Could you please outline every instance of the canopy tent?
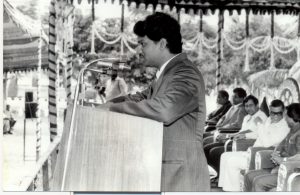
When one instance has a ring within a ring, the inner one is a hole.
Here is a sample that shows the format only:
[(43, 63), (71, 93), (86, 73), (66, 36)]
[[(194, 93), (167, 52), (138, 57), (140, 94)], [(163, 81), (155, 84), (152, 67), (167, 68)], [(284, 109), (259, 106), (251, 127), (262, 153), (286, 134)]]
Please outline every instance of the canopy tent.
[[(49, 60), (49, 97), (48, 101), (49, 107), (49, 117), (51, 141), (53, 141), (55, 136), (57, 135), (57, 116), (56, 99), (57, 79), (59, 70), (57, 64), (64, 63), (69, 71), (65, 75), (67, 80), (71, 78), (72, 56), (73, 52), (72, 48), (73, 38), (74, 5), (72, 4), (76, 1), (79, 4), (85, 1), (90, 3), (92, 7), (97, 3), (115, 2), (119, 4), (124, 3), (125, 6), (129, 6), (133, 8), (144, 9), (149, 9), (153, 11), (171, 11), (179, 14), (183, 12), (185, 13), (198, 14), (201, 19), (201, 15), (220, 10), (219, 12), (218, 47), (218, 64), (217, 77), (220, 77), (221, 53), (221, 46), (222, 30), (224, 21), (223, 14), (226, 10), (232, 13), (236, 11), (240, 14), (242, 10), (246, 10), (246, 13), (263, 14), (267, 13), (272, 15), (277, 14), (299, 15), (300, 11), (300, 0), (126, 0), (51, 0), (49, 12), (49, 46), (48, 50)], [(67, 97), (70, 98), (70, 95), (67, 88)], [(94, 9), (92, 9), (92, 14), (94, 17)], [(300, 24), (299, 26), (299, 37), (300, 35)], [(70, 87), (69, 83), (66, 88)], [(199, 30), (202, 30), (200, 26)]]
[[(17, 9), (10, 4), (9, 4), (7, 0), (4, 0), (3, 5), (3, 68), (4, 72), (26, 71), (30, 70), (34, 70), (38, 68), (38, 49), (40, 33), (40, 26), (38, 26), (36, 21), (33, 20), (29, 17), (23, 14)], [(42, 68), (47, 68), (48, 64), (47, 38), (43, 31), (42, 37), (43, 35), (44, 43), (42, 49)]]
[[(203, 14), (213, 13), (218, 10), (219, 21), (218, 22), (218, 34), (216, 42), (217, 48), (217, 64), (216, 77), (217, 89), (219, 89), (221, 81), (222, 50), (224, 35), (223, 31), (224, 25), (224, 11), (228, 10), (232, 14), (235, 10), (240, 14), (242, 10), (246, 11), (246, 24), (245, 28), (246, 32), (246, 41), (245, 39), (246, 50), (250, 48), (249, 31), (249, 14), (265, 14), (267, 13), (271, 15), (271, 32), (269, 44), (271, 46), (274, 42), (274, 14), (300, 15), (300, 0), (52, 0), (50, 5), (49, 20), (49, 71), (53, 74), (49, 74), (49, 79), (51, 82), (49, 87), (49, 115), (52, 116), (50, 122), (50, 132), (52, 136), (51, 140), (53, 140), (57, 130), (55, 97), (51, 96), (50, 94), (55, 94), (56, 88), (55, 84), (57, 72), (57, 54), (60, 54), (65, 57), (68, 70), (71, 69), (72, 63), (72, 58), (73, 50), (72, 51), (73, 40), (74, 4), (90, 3), (92, 8), (92, 18), (95, 19), (95, 4), (100, 3), (105, 3), (110, 2), (116, 4), (121, 4), (132, 8), (145, 9), (155, 11), (177, 12), (179, 17), (181, 12), (195, 14), (200, 15), (200, 24), (199, 33), (202, 33), (202, 18)], [(66, 83), (70, 83), (71, 74), (69, 70), (65, 76), (67, 80)], [(71, 84), (68, 84), (66, 91), (67, 97), (70, 98), (71, 93), (69, 88)], [(124, 14), (122, 13), (121, 23), (124, 23)], [(272, 59), (270, 69), (275, 68)], [(273, 52), (273, 57), (275, 48), (270, 47)], [(123, 25), (121, 25), (121, 32), (123, 32)], [(298, 32), (300, 38), (300, 24)], [(298, 49), (298, 54), (300, 57), (300, 49)], [(245, 67), (247, 67), (247, 60), (246, 61)], [(246, 55), (246, 59), (250, 57)]]

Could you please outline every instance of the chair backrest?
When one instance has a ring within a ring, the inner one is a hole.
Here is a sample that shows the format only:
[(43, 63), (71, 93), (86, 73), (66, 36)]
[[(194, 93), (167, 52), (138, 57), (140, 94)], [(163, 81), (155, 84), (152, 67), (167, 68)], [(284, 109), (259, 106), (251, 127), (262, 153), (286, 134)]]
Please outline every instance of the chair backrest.
[(255, 139), (241, 139), (239, 140), (233, 140), (232, 147), (232, 151), (247, 151), (248, 148), (252, 146), (253, 146), (254, 142), (255, 144)]
[(260, 106), (260, 110), (265, 113), (268, 118), (269, 116), (269, 111), (268, 104), (265, 96), (262, 101)]
[(255, 169), (261, 169), (274, 168), (275, 166), (275, 165), (271, 159), (271, 155), (273, 152), (273, 150), (268, 150), (262, 149), (264, 150), (257, 151), (255, 157)]

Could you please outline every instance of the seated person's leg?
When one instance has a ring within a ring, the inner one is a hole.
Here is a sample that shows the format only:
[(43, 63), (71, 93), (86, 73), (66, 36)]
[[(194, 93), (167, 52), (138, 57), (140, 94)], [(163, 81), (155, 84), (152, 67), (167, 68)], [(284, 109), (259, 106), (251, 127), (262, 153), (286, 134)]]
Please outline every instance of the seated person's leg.
[(226, 152), (221, 155), (220, 166), (219, 182), (218, 186), (223, 188), (224, 191), (240, 191), (240, 179), (241, 179), (240, 175), (240, 171), (244, 169), (246, 169), (247, 163), (247, 161), (246, 152)]
[(254, 178), (253, 183), (252, 191), (259, 192), (264, 192), (269, 191), (277, 186), (277, 180), (278, 174), (266, 174), (264, 175), (260, 175)]
[(16, 122), (16, 119), (15, 121), (12, 117), (10, 120), (10, 127), (13, 128)]
[(209, 156), (210, 151), (212, 148), (224, 145), (224, 143), (221, 143), (217, 142), (215, 143), (211, 143), (204, 146), (204, 150), (208, 163), (209, 164), (210, 164), (210, 160), (211, 160)]
[(205, 132), (210, 132), (217, 129), (216, 128), (214, 125), (207, 125), (205, 128)]
[(205, 146), (209, 144), (213, 143), (214, 137), (213, 136), (209, 136), (209, 137), (204, 138), (203, 142), (203, 146)]
[(3, 119), (3, 134), (7, 134), (8, 133), (10, 128), (10, 124), (8, 119)]
[(271, 170), (253, 170), (249, 171), (249, 172), (245, 174), (244, 179), (244, 190), (242, 191), (248, 192), (252, 191), (253, 186), (253, 182), (255, 178), (256, 177), (260, 175), (269, 174)]
[[(219, 147), (215, 147), (210, 150), (208, 159), (210, 160), (210, 164), (219, 174), (220, 166), (220, 159), (223, 152), (224, 154), (225, 148), (224, 150), (224, 146), (217, 146)], [(230, 146), (229, 148), (231, 148)]]
[(203, 139), (206, 139), (204, 138), (209, 137), (213, 135), (215, 131), (211, 131), (209, 132), (205, 132), (203, 135)]

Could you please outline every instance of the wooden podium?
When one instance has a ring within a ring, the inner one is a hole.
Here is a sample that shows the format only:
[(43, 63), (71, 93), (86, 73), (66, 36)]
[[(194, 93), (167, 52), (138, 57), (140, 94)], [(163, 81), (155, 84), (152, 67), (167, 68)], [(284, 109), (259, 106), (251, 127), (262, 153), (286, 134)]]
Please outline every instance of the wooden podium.
[(68, 139), (70, 132), (71, 109), (68, 109), (64, 130), (54, 172), (51, 191), (124, 191), (128, 192), (147, 191), (151, 192), (160, 191), (161, 179), (162, 146), (163, 134), (163, 124), (152, 120), (134, 116), (112, 112), (90, 107), (77, 106), (72, 137)]

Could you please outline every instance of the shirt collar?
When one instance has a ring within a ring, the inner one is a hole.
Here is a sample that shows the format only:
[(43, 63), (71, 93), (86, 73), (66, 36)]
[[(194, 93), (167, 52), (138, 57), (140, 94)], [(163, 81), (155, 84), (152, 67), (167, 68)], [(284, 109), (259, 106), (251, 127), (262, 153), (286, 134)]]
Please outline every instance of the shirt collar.
[(165, 68), (166, 66), (169, 62), (180, 54), (182, 53), (180, 53), (176, 55), (171, 58), (163, 64), (160, 68), (160, 69), (157, 70), (156, 75), (156, 80), (158, 80), (161, 74)]
[(238, 108), (239, 106), (243, 104), (244, 103), (240, 103), (236, 105), (233, 105), (234, 108)]

